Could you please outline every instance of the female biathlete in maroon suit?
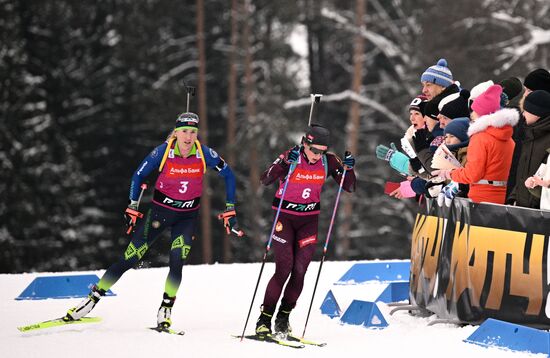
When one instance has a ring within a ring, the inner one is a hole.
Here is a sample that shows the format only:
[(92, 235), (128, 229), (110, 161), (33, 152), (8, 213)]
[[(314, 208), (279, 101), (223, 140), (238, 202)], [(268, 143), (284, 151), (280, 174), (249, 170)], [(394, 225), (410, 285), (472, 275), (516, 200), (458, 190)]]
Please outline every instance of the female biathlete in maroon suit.
[(154, 149), (141, 163), (132, 178), (129, 197), (130, 202), (125, 214), (130, 231), (136, 224), (137, 218), (144, 216), (138, 210), (138, 201), (140, 185), (149, 174), (158, 169), (160, 173), (156, 181), (152, 204), (145, 216), (137, 225), (129, 245), (120, 260), (109, 267), (98, 283), (92, 287), (90, 294), (78, 305), (68, 311), (65, 320), (77, 320), (88, 314), (100, 299), (120, 278), (123, 274), (140, 260), (162, 232), (167, 228), (171, 229), (171, 246), (169, 262), (169, 271), (166, 281), (163, 299), (157, 315), (157, 323), (160, 328), (167, 329), (171, 324), (171, 312), (182, 277), (182, 268), (189, 254), (192, 244), (199, 210), (203, 179), (207, 167), (215, 170), (225, 179), (226, 199), (226, 210), (222, 216), (226, 230), (240, 236), (244, 235), (238, 228), (234, 206), (235, 200), (235, 177), (226, 162), (212, 149), (197, 141), (199, 119), (196, 114), (187, 112), (178, 117), (174, 131), (167, 141)]
[(279, 186), (272, 205), (274, 211), (278, 209), (283, 191), (285, 181), (292, 163), (296, 165), (290, 177), (272, 239), (276, 265), (275, 272), (267, 286), (260, 315), (256, 325), (256, 335), (271, 335), (271, 321), (284, 286), (287, 282), (275, 321), (275, 333), (285, 335), (290, 333), (289, 314), (294, 307), (302, 291), (305, 273), (314, 253), (317, 238), (321, 191), (326, 179), (331, 176), (339, 183), (344, 170), (348, 170), (343, 183), (343, 189), (349, 192), (354, 192), (356, 179), (353, 169), (355, 160), (351, 154), (345, 157), (343, 163), (335, 154), (326, 152), (330, 143), (330, 133), (325, 127), (313, 125), (303, 138), (301, 147), (297, 146), (281, 155), (261, 177), (262, 184), (269, 185), (279, 179)]

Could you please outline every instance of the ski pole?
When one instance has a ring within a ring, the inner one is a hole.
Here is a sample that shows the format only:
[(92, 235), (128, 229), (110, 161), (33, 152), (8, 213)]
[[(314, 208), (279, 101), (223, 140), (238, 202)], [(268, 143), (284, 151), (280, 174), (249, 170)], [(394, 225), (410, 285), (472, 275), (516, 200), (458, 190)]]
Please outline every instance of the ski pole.
[[(302, 335), (304, 339), (307, 326), (311, 311), (314, 298), (318, 284), (322, 267), (326, 256), (328, 245), (330, 238), (334, 221), (338, 206), (339, 202), (340, 195), (342, 191), (343, 185), (347, 170), (344, 165), (344, 171), (341, 178), (333, 211), (327, 234), (326, 241), (323, 250), (323, 255), (319, 267), (310, 304), (309, 307), (305, 324), (304, 329)], [(347, 155), (347, 151), (345, 155)]]
[[(142, 183), (140, 187), (141, 189), (140, 195), (139, 195), (135, 212), (136, 212), (139, 218), (143, 218), (143, 214), (138, 211), (139, 205), (141, 201), (143, 193), (147, 189), (147, 185), (146, 183)], [(133, 226), (129, 226), (127, 231), (126, 233), (128, 236), (131, 232), (133, 228)], [(135, 226), (135, 223), (134, 224)]]
[(289, 170), (283, 189), (280, 200), (272, 227), (269, 238), (262, 260), (260, 272), (257, 280), (249, 310), (241, 336), (241, 341), (243, 340), (255, 298), (263, 271), (268, 253), (270, 251), (272, 239), (278, 220), (283, 201), (291, 175), (296, 167), (296, 163), (292, 163)]
[(189, 112), (190, 104), (190, 98), (191, 96), (195, 96), (195, 87), (187, 86), (186, 84), (187, 99), (186, 108), (186, 112)]
[(139, 208), (139, 205), (141, 201), (144, 191), (147, 189), (147, 185), (146, 183), (142, 183), (140, 187), (141, 189), (140, 195), (139, 195), (137, 204), (137, 208)]
[(310, 127), (315, 103), (319, 103), (323, 95), (321, 94), (310, 94), (310, 95), (312, 102), (311, 104), (309, 118), (308, 123), (308, 127)]

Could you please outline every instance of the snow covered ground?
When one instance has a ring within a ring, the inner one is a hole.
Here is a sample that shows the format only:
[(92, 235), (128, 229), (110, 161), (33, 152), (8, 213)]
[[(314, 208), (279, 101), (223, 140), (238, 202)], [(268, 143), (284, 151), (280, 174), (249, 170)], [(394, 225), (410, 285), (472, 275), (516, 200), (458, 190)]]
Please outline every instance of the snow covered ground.
[[(389, 316), (390, 307), (377, 303), (390, 326), (379, 330), (340, 324), (338, 320), (320, 314), (319, 308), (325, 295), (335, 283), (355, 262), (325, 262), (307, 331), (306, 337), (329, 343), (325, 348), (309, 346), (303, 349), (294, 349), (260, 342), (236, 340), (230, 334), (241, 334), (261, 264), (221, 264), (184, 267), (182, 283), (173, 313), (173, 327), (187, 332), (184, 336), (161, 334), (144, 328), (156, 323), (156, 312), (161, 300), (167, 268), (130, 270), (112, 289), (117, 296), (104, 298), (90, 316), (101, 316), (104, 320), (99, 324), (75, 325), (20, 334), (16, 327), (60, 316), (81, 299), (59, 299), (18, 301), (14, 300), (38, 274), (0, 275), (0, 344), (2, 357), (48, 358), (69, 357), (185, 357), (189, 358), (210, 357), (252, 357), (256, 358), (285, 357), (423, 357), (439, 356), (472, 358), (479, 357), (541, 357), (545, 356), (482, 347), (462, 342), (477, 328), (472, 326), (459, 328), (452, 325), (426, 326), (432, 318), (413, 317), (402, 311)], [(319, 262), (310, 265), (303, 294), (290, 319), (295, 332), (302, 332)], [(354, 298), (375, 299), (383, 287), (378, 283), (369, 283), (361, 287), (337, 288), (337, 299), (348, 302)], [(252, 333), (266, 284), (274, 269), (273, 263), (267, 262), (247, 330)], [(101, 277), (102, 271), (92, 272)]]

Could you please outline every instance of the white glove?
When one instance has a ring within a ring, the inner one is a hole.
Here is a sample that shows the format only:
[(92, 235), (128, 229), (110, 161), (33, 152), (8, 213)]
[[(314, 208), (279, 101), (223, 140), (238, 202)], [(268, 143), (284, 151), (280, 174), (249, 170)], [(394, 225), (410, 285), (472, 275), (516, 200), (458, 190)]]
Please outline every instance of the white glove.
[(458, 183), (452, 181), (442, 189), (438, 196), (438, 204), (440, 207), (444, 204), (449, 208), (454, 198), (459, 192), (459, 187)]
[(401, 146), (404, 152), (412, 159), (416, 158), (417, 155), (409, 141), (406, 137), (402, 137), (404, 138), (401, 138)]

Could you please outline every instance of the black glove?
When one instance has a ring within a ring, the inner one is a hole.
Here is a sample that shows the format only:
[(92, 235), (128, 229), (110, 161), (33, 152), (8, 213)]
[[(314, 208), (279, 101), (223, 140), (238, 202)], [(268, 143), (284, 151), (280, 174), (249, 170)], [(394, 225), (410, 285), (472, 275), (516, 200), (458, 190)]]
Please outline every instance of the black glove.
[(412, 158), (409, 160), (409, 164), (410, 164), (412, 169), (416, 172), (419, 172), (422, 168), (422, 164), (418, 157), (414, 157), (416, 158)]
[(285, 161), (287, 164), (291, 164), (297, 162), (300, 154), (300, 147), (298, 146), (296, 146), (289, 151), (286, 158), (285, 157)]
[(428, 198), (437, 198), (439, 194), (442, 190), (445, 185), (445, 182), (437, 182), (427, 181), (426, 185), (425, 186), (425, 196)]
[(124, 216), (127, 228), (127, 234), (130, 234), (136, 225), (138, 219), (143, 217), (142, 213), (138, 211), (138, 202), (136, 201), (131, 200), (126, 210), (125, 211)]
[(354, 168), (355, 163), (355, 159), (351, 153), (352, 152), (346, 151), (344, 155), (344, 158), (343, 163), (346, 169), (346, 170), (350, 170)]
[(224, 213), (218, 215), (218, 219), (223, 220), (223, 224), (226, 230), (226, 232), (229, 236), (232, 233), (239, 237), (244, 236), (244, 231), (240, 230), (237, 220), (236, 215), (234, 204), (227, 203)]
[(433, 139), (433, 137), (431, 133), (426, 129), (420, 129), (415, 132), (415, 133), (412, 138), (415, 149), (417, 153), (423, 149), (425, 149), (429, 148), (430, 144)]

